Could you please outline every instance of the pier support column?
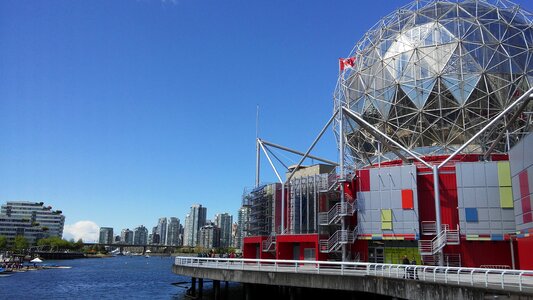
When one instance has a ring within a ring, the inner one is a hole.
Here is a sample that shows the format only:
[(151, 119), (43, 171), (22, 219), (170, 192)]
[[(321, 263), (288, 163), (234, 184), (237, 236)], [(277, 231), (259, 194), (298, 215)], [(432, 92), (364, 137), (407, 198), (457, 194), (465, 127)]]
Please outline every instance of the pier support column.
[(252, 294), (251, 284), (247, 283), (243, 283), (243, 299), (246, 300), (251, 300), (251, 292)]
[(213, 284), (214, 300), (221, 300), (220, 287), (220, 281), (218, 280), (213, 280)]
[(224, 287), (224, 291), (223, 296), (224, 300), (230, 299), (229, 298), (229, 285), (228, 281), (225, 281)]
[(203, 295), (203, 278), (199, 278), (198, 281), (198, 299), (202, 299)]
[(197, 278), (193, 277), (191, 278), (191, 282), (190, 295), (195, 296), (196, 294), (196, 279)]

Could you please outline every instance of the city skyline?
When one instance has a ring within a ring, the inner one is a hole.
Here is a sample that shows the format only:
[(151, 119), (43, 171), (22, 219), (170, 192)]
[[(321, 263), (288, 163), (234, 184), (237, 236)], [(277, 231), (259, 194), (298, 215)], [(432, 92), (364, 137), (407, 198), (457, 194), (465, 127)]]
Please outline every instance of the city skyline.
[[(259, 105), (259, 137), (305, 152), (333, 111), (333, 93), (338, 73), (338, 58), (347, 56), (357, 41), (376, 21), (409, 1), (335, 2), (287, 2), (251, 3), (247, 1), (147, 1), (40, 2), (4, 1), (0, 4), (0, 40), (4, 46), (0, 50), (0, 67), (3, 79), (0, 83), (0, 202), (15, 201), (45, 202), (63, 211), (66, 218), (64, 235), (98, 233), (98, 227), (131, 228), (144, 223), (149, 229), (161, 215), (178, 216), (183, 222), (191, 203), (202, 203), (212, 212), (227, 212), (237, 217), (244, 188), (254, 184), (255, 161), (256, 113)], [(335, 140), (331, 129), (312, 153), (336, 161)], [(261, 163), (263, 182), (277, 182), (265, 159)], [(531, 11), (531, 2), (521, 0), (516, 2)]]

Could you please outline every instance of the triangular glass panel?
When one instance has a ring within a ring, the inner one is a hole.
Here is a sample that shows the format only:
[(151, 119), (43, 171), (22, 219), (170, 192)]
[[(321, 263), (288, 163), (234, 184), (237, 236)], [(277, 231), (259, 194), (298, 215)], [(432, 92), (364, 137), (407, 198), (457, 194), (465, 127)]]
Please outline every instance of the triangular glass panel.
[(349, 108), (354, 111), (361, 114), (363, 113), (366, 106), (365, 101), (366, 97), (363, 96), (358, 99), (357, 99), (349, 104)]
[(437, 3), (436, 1), (434, 10), (435, 8), (436, 15), (438, 19), (443, 19), (454, 18), (457, 16), (455, 12), (456, 12), (456, 7), (454, 3), (438, 2)]
[(415, 81), (407, 82), (403, 83), (400, 85), (402, 89), (409, 98), (415, 105), (417, 108), (422, 109), (432, 91), (436, 81), (436, 78), (429, 78), (427, 79), (423, 79)]
[(454, 73), (442, 75), (442, 81), (449, 91), (457, 101), (459, 103), (462, 105), (466, 103), (472, 92), (481, 78), (481, 74), (470, 74), (466, 73), (464, 74)]
[(500, 46), (495, 49), (494, 54), (491, 58), (489, 63), (487, 66), (487, 72), (489, 73), (506, 74), (512, 73), (511, 65), (512, 65), (509, 58), (502, 47), (503, 46)]
[(409, 63), (410, 60), (412, 55), (413, 55), (413, 51), (408, 51), (395, 56), (388, 59), (384, 59), (384, 63), (392, 76), (395, 80), (399, 80), (404, 72)]
[(427, 65), (431, 72), (432, 76), (440, 74), (443, 70), (452, 55), (457, 47), (457, 43), (450, 43), (436, 47), (422, 47), (418, 49), (421, 57), (421, 64)]
[(487, 45), (481, 45), (477, 43), (472, 43), (464, 42), (462, 45), (468, 55), (474, 59), (480, 67), (482, 69), (486, 69), (491, 60), (492, 56), (494, 55), (495, 49), (493, 46)]
[(389, 72), (387, 68), (384, 64), (381, 63), (376, 65), (379, 66), (373, 74), (375, 74), (374, 76), (374, 80), (372, 88), (372, 90), (376, 91), (381, 90), (394, 84), (395, 84), (395, 80)]
[(441, 72), (448, 73), (464, 73), (473, 72), (477, 73), (481, 72), (481, 68), (475, 60), (464, 47), (458, 46), (455, 51), (451, 56), (446, 65)]
[(501, 22), (502, 21), (496, 21), (498, 22), (494, 22), (484, 25), (486, 26), (488, 31), (499, 41), (501, 41), (502, 40), (506, 30), (506, 25)]
[(519, 47), (524, 49), (528, 49), (528, 46), (525, 40), (521, 30), (515, 28), (509, 27), (504, 35), (503, 40), (503, 44), (506, 45), (511, 45), (515, 47)]
[(374, 103), (379, 112), (380, 112), (385, 120), (387, 121), (390, 110), (392, 104), (395, 98), (396, 92), (396, 85), (377, 91)]
[(486, 76), (491, 86), (491, 90), (494, 94), (498, 100), (500, 105), (499, 108), (505, 107), (511, 100), (513, 94), (514, 88), (514, 81), (511, 74), (487, 74)]
[(452, 42), (456, 40), (455, 36), (443, 26), (441, 24), (437, 23), (433, 28), (433, 29), (430, 33), (426, 39), (426, 41), (431, 38), (431, 43), (428, 45), (440, 45)]

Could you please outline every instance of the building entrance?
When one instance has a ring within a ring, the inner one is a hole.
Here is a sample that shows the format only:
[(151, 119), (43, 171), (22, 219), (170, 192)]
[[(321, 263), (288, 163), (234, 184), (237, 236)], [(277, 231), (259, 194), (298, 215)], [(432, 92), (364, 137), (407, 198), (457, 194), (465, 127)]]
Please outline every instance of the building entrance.
[(369, 257), (368, 261), (372, 263), (384, 263), (384, 248), (382, 247), (373, 247), (375, 248), (369, 248), (368, 250), (369, 252), (368, 259)]

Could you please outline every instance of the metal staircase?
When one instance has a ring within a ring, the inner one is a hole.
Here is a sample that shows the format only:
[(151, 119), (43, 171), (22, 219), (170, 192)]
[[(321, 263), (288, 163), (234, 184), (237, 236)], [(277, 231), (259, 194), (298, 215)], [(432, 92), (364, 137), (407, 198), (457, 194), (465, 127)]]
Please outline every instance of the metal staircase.
[[(425, 256), (432, 256), (447, 245), (459, 245), (460, 241), (459, 229), (454, 230), (450, 230), (448, 224), (443, 224), (441, 230), (433, 239), (429, 240), (419, 240), (419, 249), (420, 255)], [(422, 226), (422, 235), (428, 235), (432, 233), (428, 228), (432, 227), (427, 224), (426, 229), (423, 223)], [(429, 224), (430, 222), (425, 223)]]
[(357, 238), (357, 226), (353, 231), (347, 230), (339, 230), (334, 233), (328, 240), (320, 240), (319, 242), (320, 252), (325, 253), (330, 253), (339, 251), (341, 247), (345, 244), (354, 243)]
[(352, 215), (355, 211), (355, 204), (347, 202), (342, 203), (338, 202), (327, 212), (322, 212), (318, 214), (319, 224), (324, 226), (332, 224), (335, 224), (339, 222), (343, 216), (348, 216)]
[(268, 252), (275, 251), (276, 238), (276, 234), (272, 232), (268, 239), (264, 240), (262, 243), (262, 251), (264, 252)]

